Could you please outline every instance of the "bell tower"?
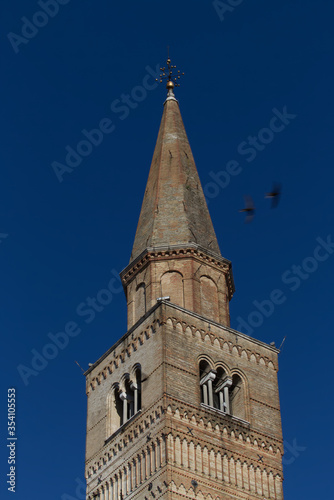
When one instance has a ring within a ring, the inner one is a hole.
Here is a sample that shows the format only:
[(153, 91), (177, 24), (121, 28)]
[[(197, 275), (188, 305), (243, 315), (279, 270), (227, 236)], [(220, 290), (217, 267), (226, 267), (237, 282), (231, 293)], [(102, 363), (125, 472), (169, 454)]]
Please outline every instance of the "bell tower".
[(278, 349), (230, 328), (229, 303), (235, 290), (231, 264), (221, 254), (174, 92), (173, 71), (174, 67), (168, 58), (167, 69), (162, 68), (162, 77), (166, 77), (168, 93), (146, 187), (130, 262), (121, 274), (128, 310), (128, 331), (85, 373), (88, 400), (86, 458), (87, 499), (109, 500), (188, 499), (268, 499), (283, 500), (282, 481), (282, 437), (277, 377), (278, 365)]

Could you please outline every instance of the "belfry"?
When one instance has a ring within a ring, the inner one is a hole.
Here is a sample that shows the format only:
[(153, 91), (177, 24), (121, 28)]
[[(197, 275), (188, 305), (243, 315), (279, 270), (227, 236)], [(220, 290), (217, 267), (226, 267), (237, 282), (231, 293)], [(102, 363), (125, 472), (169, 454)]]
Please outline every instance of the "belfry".
[(278, 349), (230, 328), (229, 303), (234, 292), (234, 285), (231, 262), (222, 257), (174, 92), (174, 67), (168, 58), (167, 69), (163, 68), (162, 78), (166, 77), (168, 92), (143, 201), (130, 261), (121, 276), (127, 301), (128, 331), (97, 361), (85, 373), (88, 402), (86, 452), (87, 500), (205, 499), (216, 500), (241, 499), (283, 499), (282, 480), (282, 458), (283, 450), (277, 377), (278, 365)]

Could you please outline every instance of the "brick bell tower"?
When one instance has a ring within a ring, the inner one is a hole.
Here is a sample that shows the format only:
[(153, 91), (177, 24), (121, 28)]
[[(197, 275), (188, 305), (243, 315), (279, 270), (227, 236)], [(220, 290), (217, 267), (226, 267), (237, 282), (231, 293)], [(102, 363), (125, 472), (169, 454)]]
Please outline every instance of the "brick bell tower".
[(229, 303), (234, 291), (231, 262), (222, 257), (173, 89), (172, 67), (168, 58), (167, 83), (168, 92), (138, 224), (130, 263), (121, 273), (128, 309), (128, 330), (86, 373), (88, 403), (86, 453), (87, 499), (109, 500), (194, 499), (226, 500), (231, 499), (283, 499), (282, 482), (282, 436), (277, 377), (278, 365), (278, 349), (230, 328)]

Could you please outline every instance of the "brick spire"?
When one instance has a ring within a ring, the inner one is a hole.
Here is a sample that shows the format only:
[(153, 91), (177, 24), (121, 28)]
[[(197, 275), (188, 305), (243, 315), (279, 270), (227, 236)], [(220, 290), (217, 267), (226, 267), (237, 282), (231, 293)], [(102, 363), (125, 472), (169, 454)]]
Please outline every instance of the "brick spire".
[(185, 245), (193, 243), (210, 252), (221, 255), (209, 212), (180, 112), (178, 103), (173, 93), (173, 89), (169, 88), (168, 96), (164, 104), (164, 110), (157, 141), (154, 152), (134, 243), (130, 262), (140, 255), (146, 248), (155, 248)]

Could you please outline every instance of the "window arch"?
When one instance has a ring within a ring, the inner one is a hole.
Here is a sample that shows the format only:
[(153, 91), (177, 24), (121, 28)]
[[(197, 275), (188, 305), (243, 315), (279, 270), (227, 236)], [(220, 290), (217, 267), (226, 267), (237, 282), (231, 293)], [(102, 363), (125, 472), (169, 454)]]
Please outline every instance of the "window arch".
[(146, 291), (145, 284), (144, 282), (139, 284), (136, 288), (134, 304), (134, 308), (135, 318), (134, 322), (137, 322), (141, 317), (145, 315), (146, 311)]
[(140, 367), (137, 367), (135, 371), (135, 382), (137, 386), (137, 411), (141, 410), (141, 371)]
[(231, 412), (233, 415), (242, 419), (246, 419), (245, 398), (245, 387), (242, 378), (237, 374), (233, 374), (232, 379), (232, 384), (230, 390), (230, 398)]
[(125, 386), (123, 400), (124, 404), (123, 413), (123, 423), (124, 423), (130, 419), (134, 414), (134, 392), (132, 389), (129, 379), (128, 378), (125, 382)]
[(245, 390), (245, 385), (243, 380), (239, 374), (235, 373), (232, 376), (228, 374), (228, 370), (220, 365), (214, 370), (208, 360), (202, 359), (199, 364), (200, 388), (201, 397), (200, 398), (201, 404), (214, 408), (226, 414), (237, 417), (246, 421)]
[(184, 297), (183, 276), (180, 272), (176, 271), (168, 271), (161, 276), (161, 296), (164, 297), (169, 296), (171, 302), (184, 308)]
[(122, 424), (122, 403), (119, 396), (120, 393), (119, 384), (113, 384), (111, 391), (108, 397), (108, 412), (107, 431), (107, 435), (113, 434)]
[(202, 315), (213, 320), (218, 322), (219, 320), (218, 292), (216, 284), (210, 277), (206, 276), (200, 276), (201, 306), (201, 311)]
[(137, 366), (134, 371), (133, 375), (131, 379), (126, 380), (125, 386), (125, 390), (128, 403), (127, 406), (127, 420), (131, 418), (141, 409), (141, 371), (139, 366)]
[(117, 431), (117, 429), (123, 425), (141, 410), (141, 369), (138, 364), (133, 371), (132, 378), (128, 373), (123, 376), (121, 384), (117, 383), (112, 386), (111, 393), (109, 396), (109, 414), (107, 430), (107, 437)]

